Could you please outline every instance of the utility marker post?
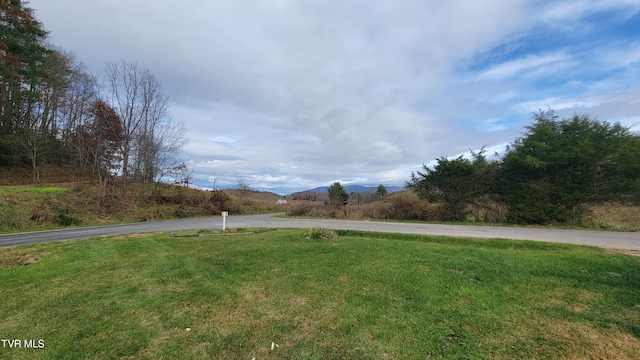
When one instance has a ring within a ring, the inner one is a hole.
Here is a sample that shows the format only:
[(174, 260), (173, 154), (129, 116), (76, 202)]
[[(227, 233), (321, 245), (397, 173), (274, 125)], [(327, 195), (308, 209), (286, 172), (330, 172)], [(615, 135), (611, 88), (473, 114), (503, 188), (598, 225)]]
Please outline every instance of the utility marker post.
[(222, 231), (224, 232), (226, 228), (226, 217), (228, 216), (228, 212), (227, 211), (223, 211), (221, 214), (223, 219)]

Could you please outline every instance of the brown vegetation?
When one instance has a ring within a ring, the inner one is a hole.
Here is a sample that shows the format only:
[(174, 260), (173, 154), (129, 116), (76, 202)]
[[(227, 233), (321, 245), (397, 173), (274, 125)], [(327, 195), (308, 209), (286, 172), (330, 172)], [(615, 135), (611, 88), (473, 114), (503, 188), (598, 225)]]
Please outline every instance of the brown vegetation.
[[(43, 166), (41, 179), (48, 180), (33, 189), (38, 189), (45, 185), (57, 185), (66, 188), (68, 192), (45, 196), (31, 196), (27, 193), (0, 192), (0, 206), (11, 215), (0, 218), (0, 231), (5, 232), (55, 228), (60, 226), (109, 224), (114, 223), (161, 220), (190, 217), (219, 215), (221, 211), (229, 211), (232, 215), (277, 212), (286, 212), (290, 216), (303, 216), (350, 219), (367, 219), (436, 222), (447, 220), (447, 209), (440, 204), (422, 200), (412, 191), (396, 192), (364, 204), (335, 207), (322, 200), (291, 200), (291, 206), (275, 205), (280, 196), (267, 192), (231, 190), (217, 191), (206, 191), (162, 183), (156, 196), (140, 197), (141, 185), (129, 186), (130, 195), (126, 198), (115, 196), (103, 201), (99, 184), (85, 176), (75, 167)], [(620, 231), (640, 231), (640, 207), (636, 206), (609, 203), (589, 206), (593, 214), (580, 226), (587, 228)], [(477, 223), (504, 223), (506, 211), (503, 205), (487, 200), (470, 205), (467, 221)], [(15, 186), (30, 183), (31, 169), (27, 167), (0, 167), (0, 186)]]
[[(448, 209), (440, 203), (432, 203), (420, 199), (413, 191), (405, 191), (393, 193), (362, 205), (348, 205), (338, 208), (327, 204), (323, 201), (308, 201), (294, 200), (288, 214), (292, 216), (302, 216), (353, 219), (366, 219), (412, 221), (441, 222), (449, 218)], [(592, 210), (593, 215), (577, 227), (618, 231), (640, 231), (640, 206), (608, 203), (606, 204), (595, 204), (588, 207)], [(466, 221), (474, 223), (500, 224), (506, 221), (507, 210), (504, 205), (487, 198), (482, 201), (472, 204), (468, 207), (469, 213)]]
[(37, 186), (28, 185), (31, 174), (29, 168), (17, 167), (0, 167), (0, 222), (0, 232), (7, 232), (50, 229), (62, 226), (80, 225), (84, 226), (131, 222), (162, 220), (190, 217), (219, 215), (223, 210), (235, 214), (249, 214), (284, 211), (284, 207), (275, 205), (280, 196), (272, 193), (249, 191), (241, 196), (234, 190), (214, 191), (205, 191), (176, 185), (160, 184), (156, 195), (142, 196), (143, 184), (129, 183), (127, 197), (117, 194), (103, 199), (100, 184), (96, 181), (84, 180), (79, 172), (71, 168), (50, 166), (42, 169), (48, 181)]

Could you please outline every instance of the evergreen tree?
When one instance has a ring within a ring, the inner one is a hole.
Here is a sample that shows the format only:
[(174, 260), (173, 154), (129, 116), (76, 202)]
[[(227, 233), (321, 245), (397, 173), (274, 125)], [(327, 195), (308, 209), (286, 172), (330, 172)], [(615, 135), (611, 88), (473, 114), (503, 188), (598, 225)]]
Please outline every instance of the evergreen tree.
[(520, 223), (546, 223), (579, 221), (587, 213), (586, 202), (617, 198), (638, 186), (638, 155), (626, 153), (637, 147), (630, 131), (619, 124), (611, 124), (592, 119), (587, 115), (575, 115), (571, 118), (558, 121), (554, 111), (541, 111), (534, 116), (535, 123), (527, 128), (528, 132), (521, 138), (514, 142), (503, 159), (500, 187), (501, 198), (509, 207), (508, 220)]
[(347, 204), (349, 200), (349, 195), (344, 188), (339, 182), (334, 182), (328, 189), (330, 203), (338, 207)]
[(31, 122), (27, 118), (30, 112), (29, 104), (38, 98), (38, 93), (33, 89), (44, 75), (40, 66), (49, 50), (42, 45), (47, 35), (41, 25), (35, 18), (31, 9), (23, 6), (22, 0), (0, 0), (0, 135), (14, 135), (21, 129), (26, 127)]
[(422, 199), (432, 202), (444, 202), (444, 212), (440, 215), (444, 220), (465, 221), (469, 213), (468, 206), (473, 203), (475, 199), (490, 192), (491, 178), (493, 174), (490, 168), (495, 167), (485, 159), (484, 149), (477, 153), (473, 152), (471, 161), (462, 155), (454, 159), (443, 157), (439, 158), (433, 169), (423, 165), (424, 172), (412, 173), (411, 180), (407, 183), (407, 187), (415, 192)]

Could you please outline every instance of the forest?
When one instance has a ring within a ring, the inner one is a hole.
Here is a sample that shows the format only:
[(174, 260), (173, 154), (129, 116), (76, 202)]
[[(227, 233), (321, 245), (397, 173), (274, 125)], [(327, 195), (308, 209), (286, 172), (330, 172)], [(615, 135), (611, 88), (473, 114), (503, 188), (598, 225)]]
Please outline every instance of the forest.
[[(188, 171), (186, 164), (176, 159), (184, 141), (184, 127), (170, 118), (168, 110), (168, 98), (157, 78), (148, 70), (131, 61), (106, 62), (104, 76), (99, 77), (91, 72), (71, 54), (50, 44), (44, 26), (33, 16), (33, 10), (27, 7), (19, 0), (0, 0), (0, 167), (29, 166), (32, 172), (32, 183), (41, 183), (40, 170), (43, 165), (66, 166), (80, 170), (81, 176), (99, 182), (104, 199), (119, 190), (126, 197), (131, 181), (142, 184), (140, 196), (146, 197), (153, 193), (159, 182), (168, 176), (182, 182)], [(120, 178), (116, 189), (116, 175)]]

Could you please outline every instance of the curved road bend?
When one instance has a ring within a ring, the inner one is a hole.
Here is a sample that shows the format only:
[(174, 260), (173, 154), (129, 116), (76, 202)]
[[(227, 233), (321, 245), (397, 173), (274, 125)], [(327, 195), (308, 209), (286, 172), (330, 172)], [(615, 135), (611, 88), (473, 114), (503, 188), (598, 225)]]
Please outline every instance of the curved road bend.
[[(626, 232), (587, 231), (481, 226), (474, 226), (364, 221), (274, 218), (272, 214), (231, 216), (226, 219), (227, 228), (267, 227), (272, 228), (301, 228), (320, 227), (330, 229), (356, 230), (380, 232), (478, 238), (501, 238), (517, 240), (528, 240), (591, 246), (640, 251), (640, 233)], [(83, 238), (132, 233), (159, 232), (205, 229), (222, 229), (222, 217), (201, 218), (92, 227), (0, 235), (0, 247), (4, 247), (22, 244)]]

